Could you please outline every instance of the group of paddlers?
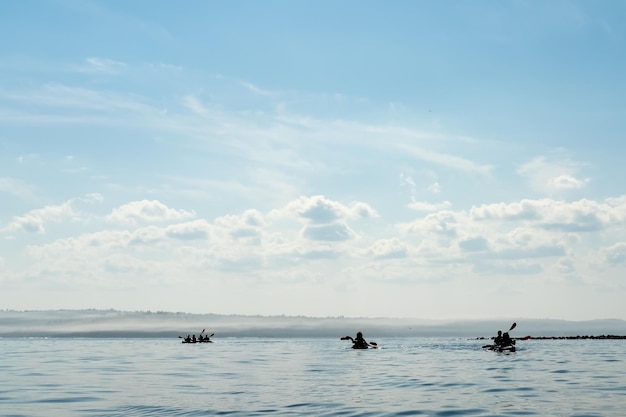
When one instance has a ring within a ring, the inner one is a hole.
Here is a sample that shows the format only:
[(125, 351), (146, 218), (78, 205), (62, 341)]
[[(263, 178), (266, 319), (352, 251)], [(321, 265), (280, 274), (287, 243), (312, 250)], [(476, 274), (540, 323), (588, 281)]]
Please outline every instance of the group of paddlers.
[(508, 346), (513, 345), (515, 344), (515, 340), (511, 339), (511, 338), (508, 332), (504, 332), (503, 334), (501, 330), (499, 330), (496, 337), (494, 339), (494, 344), (497, 346)]
[(498, 330), (497, 335), (493, 339), (493, 344), (488, 345), (484, 345), (483, 348), (502, 352), (503, 351), (515, 351), (515, 340), (510, 337), (509, 332), (515, 328), (518, 325), (514, 322), (508, 331), (503, 333), (501, 330)]
[(183, 343), (213, 343), (211, 342), (210, 337), (214, 336), (214, 332), (209, 335), (205, 335), (203, 336), (205, 329), (203, 329), (199, 336), (196, 338), (195, 334), (191, 335), (188, 334), (186, 337), (179, 336), (179, 338), (183, 339)]
[[(517, 324), (513, 323), (508, 332), (504, 332), (498, 330), (497, 335), (493, 339), (494, 343), (491, 345), (486, 345), (482, 347), (485, 348), (503, 351), (501, 350), (508, 349), (514, 351), (515, 340), (510, 337), (509, 332), (515, 328)], [(353, 343), (352, 348), (355, 349), (359, 349), (378, 348), (378, 344), (374, 342), (368, 342), (363, 337), (362, 332), (357, 332), (356, 337), (347, 336), (341, 337), (341, 340), (349, 340)], [(183, 339), (183, 343), (204, 343), (208, 342), (211, 343), (210, 337), (214, 336), (214, 333), (202, 336), (205, 330), (204, 328), (197, 339), (195, 335), (187, 335), (184, 339), (181, 335), (179, 338)]]
[(206, 342), (210, 341), (210, 337), (207, 335), (203, 337), (202, 335), (199, 335), (197, 339), (195, 335), (196, 334), (192, 335), (186, 335), (188, 336), (184, 338), (184, 341), (187, 343), (191, 343)]

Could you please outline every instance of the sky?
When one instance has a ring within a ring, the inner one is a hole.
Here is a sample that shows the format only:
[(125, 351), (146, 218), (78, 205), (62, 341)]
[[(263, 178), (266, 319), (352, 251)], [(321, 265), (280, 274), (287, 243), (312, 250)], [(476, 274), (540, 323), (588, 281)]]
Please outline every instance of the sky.
[(387, 1), (163, 1), (26, 0), (4, 3), (0, 15), (0, 309), (107, 309), (253, 315), (288, 315), (322, 317), (411, 317), (428, 319), (547, 318), (571, 320), (626, 318), (626, 165), (626, 3), (622, 1), (513, 0)]

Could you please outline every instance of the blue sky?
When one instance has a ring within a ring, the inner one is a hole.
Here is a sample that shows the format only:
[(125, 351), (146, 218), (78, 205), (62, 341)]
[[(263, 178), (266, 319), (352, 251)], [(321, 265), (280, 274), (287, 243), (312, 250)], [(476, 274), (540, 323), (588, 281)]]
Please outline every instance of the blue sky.
[(12, 309), (105, 308), (235, 314), (449, 318), (524, 317), (574, 319), (626, 318), (626, 190), (623, 184), (626, 122), (626, 3), (619, 1), (337, 1), (121, 2), (62, 0), (13, 2), (3, 5), (0, 21), (0, 307)]

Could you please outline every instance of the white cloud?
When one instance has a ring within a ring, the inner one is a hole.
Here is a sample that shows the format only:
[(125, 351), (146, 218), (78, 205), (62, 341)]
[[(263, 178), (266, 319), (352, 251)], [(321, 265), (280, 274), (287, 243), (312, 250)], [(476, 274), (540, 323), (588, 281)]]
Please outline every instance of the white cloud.
[(263, 89), (251, 83), (243, 81), (239, 83), (245, 88), (257, 95), (264, 96), (274, 96), (278, 94), (278, 93), (271, 91)]
[(441, 187), (439, 183), (437, 182), (434, 183), (427, 187), (427, 190), (435, 194), (437, 194), (441, 192)]
[(199, 115), (204, 115), (208, 112), (201, 102), (197, 97), (190, 95), (186, 95), (183, 100), (184, 106), (193, 112)]
[(71, 199), (59, 205), (52, 205), (33, 210), (21, 216), (16, 216), (11, 223), (7, 226), (7, 230), (11, 231), (22, 230), (28, 232), (41, 233), (45, 233), (45, 223), (60, 223), (64, 221), (82, 221), (81, 212), (76, 209), (82, 203), (90, 204), (102, 202), (102, 196), (97, 193), (89, 194), (84, 197)]
[(590, 182), (589, 178), (581, 179), (577, 177), (578, 172), (586, 165), (571, 160), (561, 151), (557, 151), (548, 156), (540, 156), (536, 157), (519, 167), (517, 171), (520, 176), (526, 178), (532, 188), (537, 191), (547, 193), (556, 192), (560, 190), (569, 190), (582, 188)]
[(402, 242), (397, 238), (393, 238), (389, 239), (382, 239), (375, 242), (368, 250), (368, 254), (373, 257), (377, 259), (397, 259), (406, 258), (408, 253), (408, 249), (407, 245)]
[(138, 222), (163, 222), (188, 219), (196, 216), (195, 212), (191, 211), (171, 209), (162, 203), (156, 200), (142, 200), (129, 203), (121, 206), (113, 210), (109, 216), (107, 216), (107, 221), (130, 224), (134, 224)]
[(441, 210), (446, 210), (451, 208), (452, 204), (448, 201), (444, 201), (439, 203), (418, 202), (416, 201), (409, 204), (408, 207), (409, 208), (416, 211), (427, 212), (431, 212)]
[(553, 180), (553, 187), (556, 189), (579, 189), (584, 187), (588, 182), (589, 184), (589, 179), (579, 180), (569, 175), (561, 175)]
[(369, 218), (378, 217), (378, 213), (366, 203), (360, 202), (355, 202), (349, 207), (345, 205), (327, 198), (321, 195), (307, 197), (303, 196), (287, 204), (282, 210), (278, 210), (273, 213), (274, 215), (283, 216), (290, 214), (294, 215), (298, 218), (306, 223), (315, 224), (327, 224), (336, 222), (351, 217)]
[(107, 74), (117, 74), (123, 71), (127, 66), (125, 63), (105, 58), (91, 57), (86, 59), (85, 58), (86, 66), (81, 67), (79, 71), (84, 72), (98, 73)]
[(488, 240), (480, 236), (476, 236), (478, 237), (473, 237), (465, 239), (459, 241), (459, 248), (464, 251), (468, 252), (485, 251), (489, 249), (489, 245)]
[(259, 240), (266, 225), (264, 217), (260, 211), (251, 209), (246, 211), (241, 216), (231, 215), (220, 217), (215, 220), (215, 226), (221, 229), (225, 235), (235, 239), (250, 240)]
[(614, 266), (626, 264), (626, 242), (619, 242), (611, 246), (601, 250), (602, 254), (607, 264)]
[(0, 192), (4, 192), (22, 198), (29, 198), (34, 196), (34, 188), (32, 185), (25, 182), (19, 179), (7, 177), (0, 177)]
[(405, 234), (412, 234), (414, 233), (422, 235), (433, 233), (450, 237), (457, 237), (457, 228), (460, 222), (462, 222), (462, 217), (466, 217), (463, 213), (459, 213), (448, 210), (442, 210), (437, 212), (429, 214), (422, 218), (414, 220), (414, 221), (407, 224), (401, 224), (399, 227), (400, 231)]
[(398, 144), (398, 148), (403, 151), (414, 157), (427, 162), (461, 171), (485, 175), (489, 175), (493, 169), (493, 167), (489, 165), (483, 165), (467, 159), (453, 155), (432, 151), (405, 144)]
[(349, 240), (355, 238), (356, 234), (351, 230), (349, 226), (344, 223), (333, 223), (331, 224), (314, 224), (305, 226), (302, 231), (302, 235), (304, 238), (316, 241), (326, 241), (337, 242)]
[(585, 199), (571, 202), (549, 199), (541, 199), (539, 200), (523, 200), (519, 202), (509, 204), (505, 203), (490, 204), (471, 208), (471, 217), (476, 220), (493, 220), (524, 221), (533, 223), (537, 226), (545, 229), (569, 231), (591, 231), (600, 229), (623, 222), (626, 218), (626, 199), (608, 199), (603, 202)]
[(210, 236), (212, 227), (205, 219), (199, 219), (194, 221), (167, 226), (165, 230), (165, 235), (170, 238), (184, 240), (207, 240)]

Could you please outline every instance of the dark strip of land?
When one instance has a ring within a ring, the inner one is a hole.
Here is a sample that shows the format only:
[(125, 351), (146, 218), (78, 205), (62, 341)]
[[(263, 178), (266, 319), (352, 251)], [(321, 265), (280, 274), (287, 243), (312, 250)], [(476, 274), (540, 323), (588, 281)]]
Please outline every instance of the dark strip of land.
[[(576, 336), (529, 336), (521, 338), (512, 338), (515, 340), (597, 340), (602, 340), (606, 339), (615, 340), (626, 340), (626, 335), (585, 335), (583, 336), (579, 335)], [(479, 337), (478, 340), (493, 339), (493, 337), (486, 338), (484, 337)]]
[(578, 335), (576, 336), (532, 336), (528, 339), (537, 340), (571, 340), (594, 339), (626, 339), (626, 335), (600, 335), (594, 336), (590, 335), (586, 335), (582, 336)]

